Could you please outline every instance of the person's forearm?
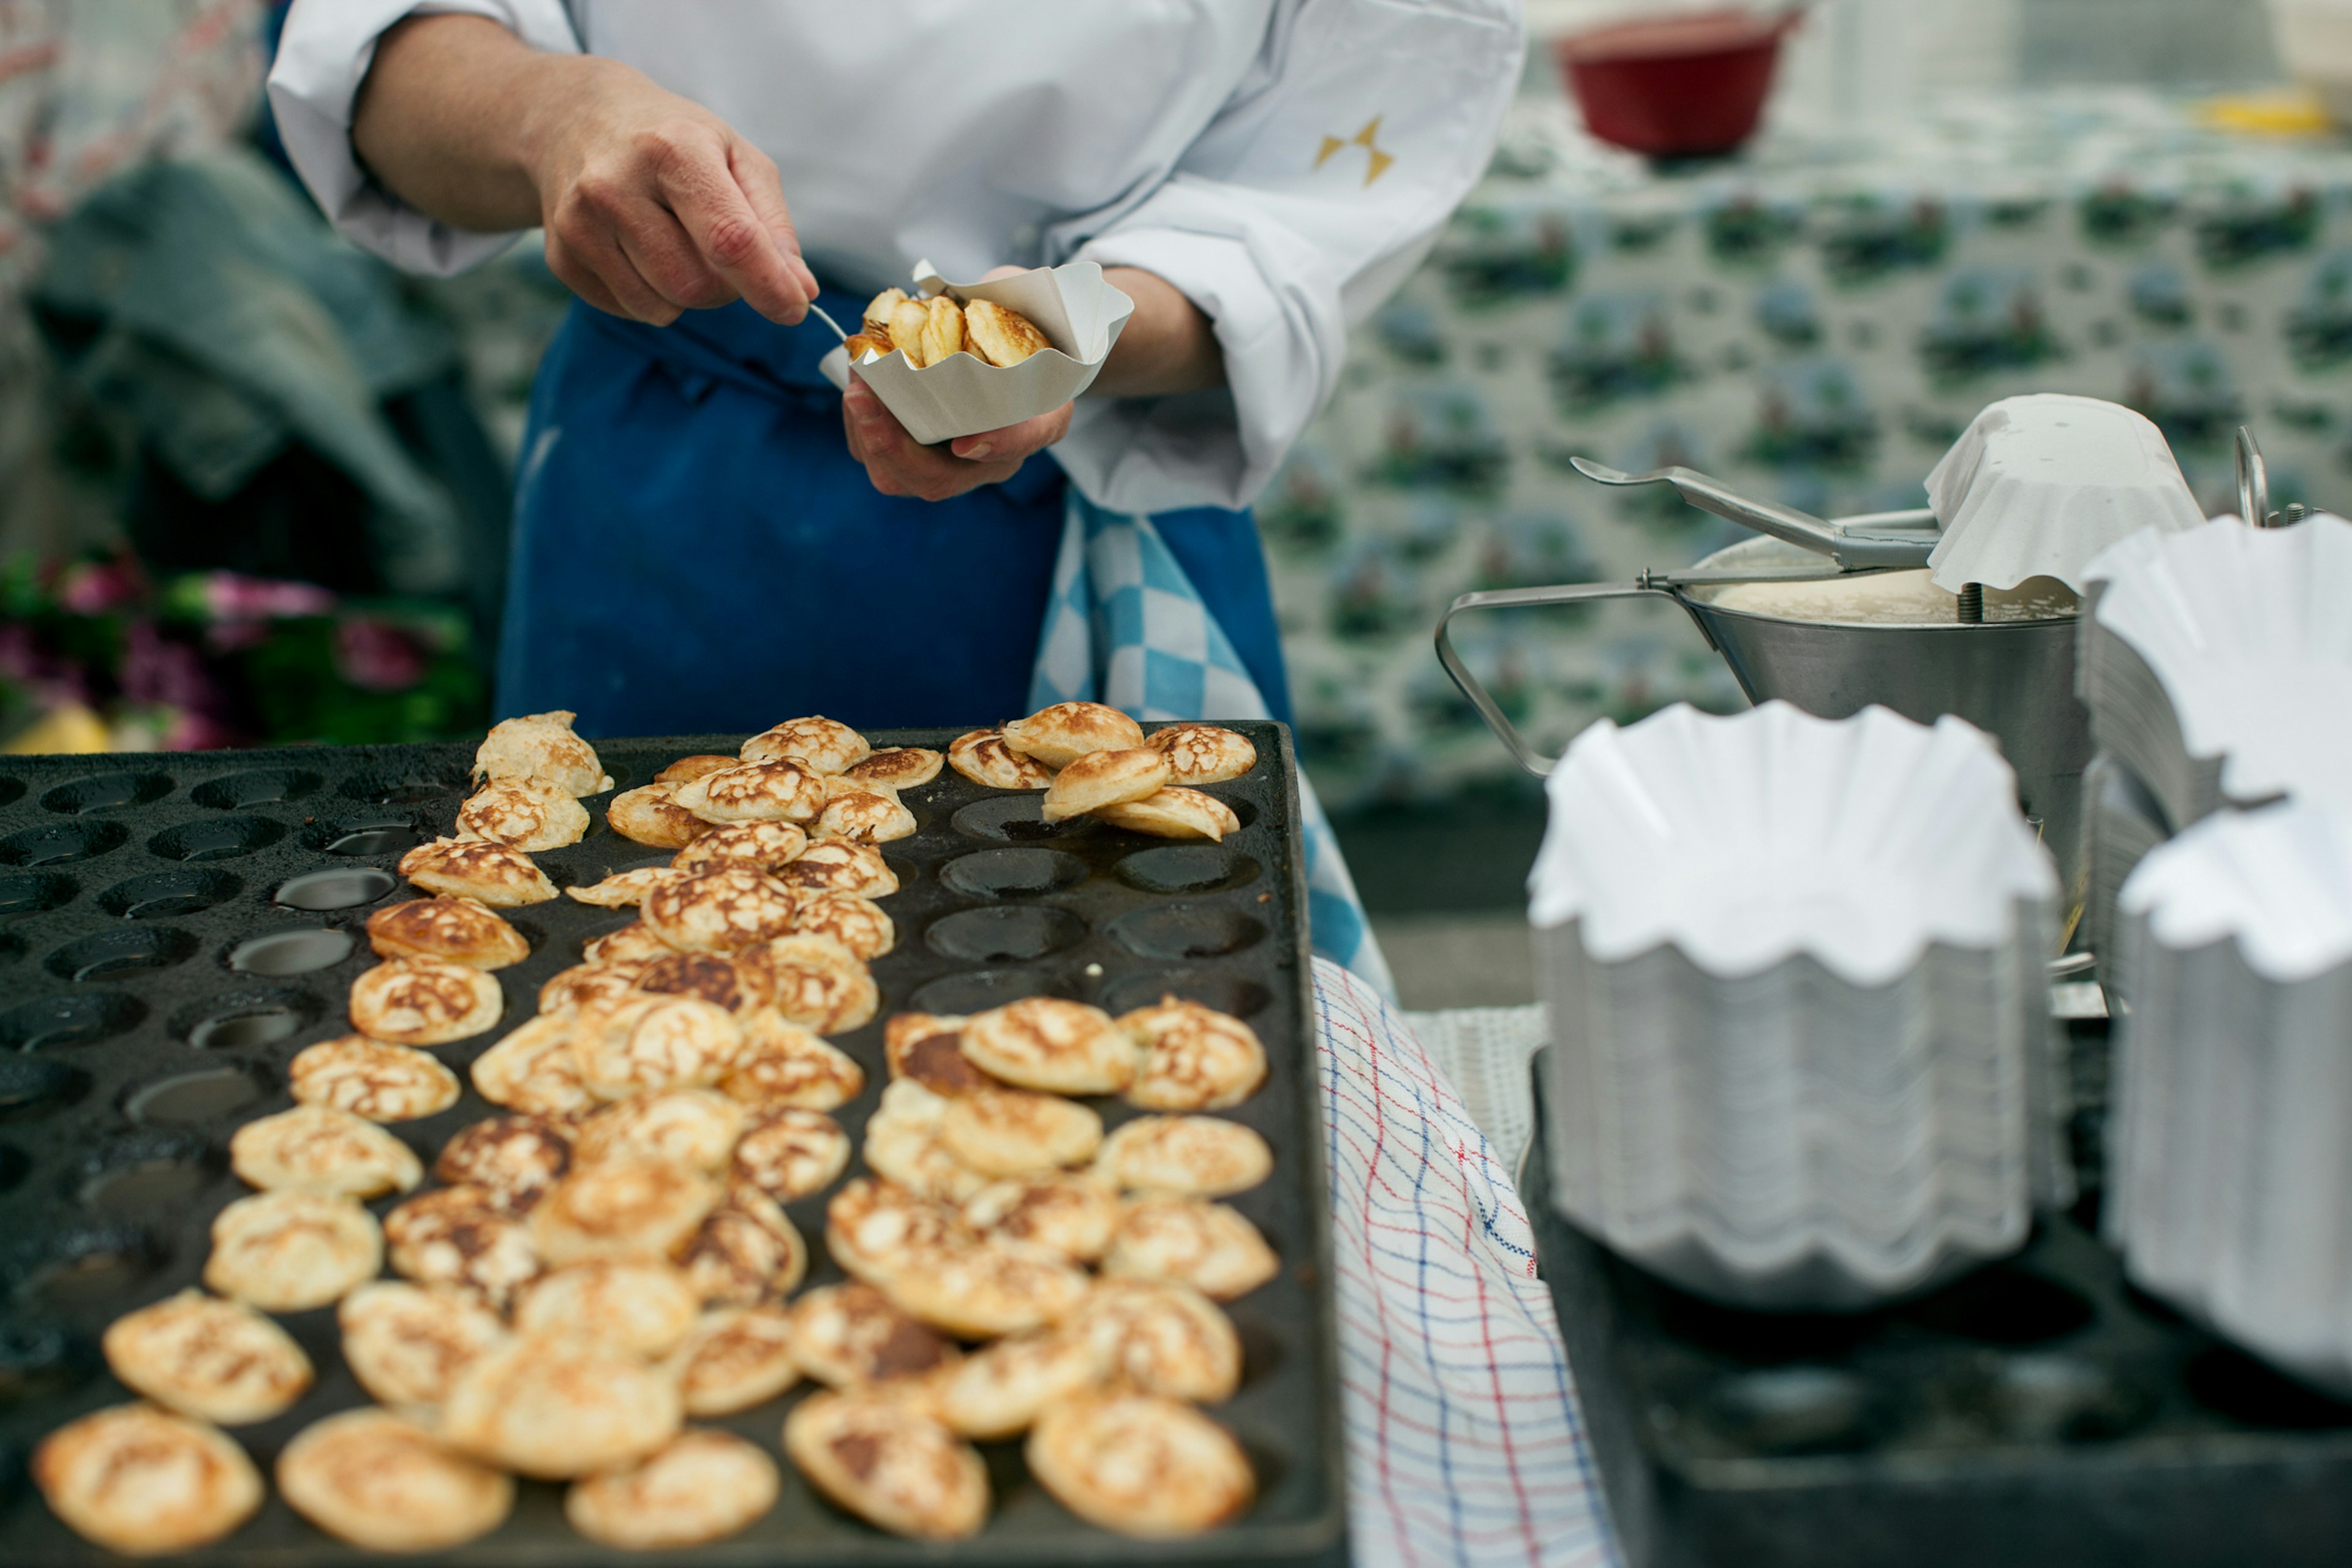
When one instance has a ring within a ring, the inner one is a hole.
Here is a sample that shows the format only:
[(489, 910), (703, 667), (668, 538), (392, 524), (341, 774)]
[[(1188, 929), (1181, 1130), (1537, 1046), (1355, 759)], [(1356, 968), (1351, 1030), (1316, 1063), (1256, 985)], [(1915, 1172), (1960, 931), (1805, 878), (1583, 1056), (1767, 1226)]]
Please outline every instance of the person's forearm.
[(1148, 396), (1201, 390), (1225, 384), (1223, 356), (1211, 321), (1186, 295), (1155, 274), (1130, 268), (1107, 268), (1106, 278), (1136, 301), (1136, 309), (1089, 394), (1105, 396)]
[(542, 222), (541, 199), (529, 163), (535, 121), (567, 71), (575, 76), (604, 64), (587, 58), (543, 54), (488, 18), (454, 15), (411, 17), (383, 37), (355, 106), (352, 137), (361, 159), (375, 178), (404, 203), (452, 226), (488, 233), (529, 228)]

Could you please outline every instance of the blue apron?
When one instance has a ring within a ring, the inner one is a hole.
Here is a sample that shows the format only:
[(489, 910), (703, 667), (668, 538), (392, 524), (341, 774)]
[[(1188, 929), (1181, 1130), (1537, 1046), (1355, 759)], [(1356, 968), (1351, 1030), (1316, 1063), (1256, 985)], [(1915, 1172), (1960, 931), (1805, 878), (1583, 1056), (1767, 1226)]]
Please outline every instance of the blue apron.
[[(745, 731), (812, 712), (866, 728), (985, 724), (1029, 711), (1029, 693), (1066, 518), (1065, 478), (1048, 457), (1033, 458), (1013, 479), (940, 504), (880, 496), (845, 449), (839, 395), (815, 368), (835, 340), (821, 324), (779, 328), (740, 302), (658, 330), (575, 305), (539, 370), (519, 478), (514, 555), (498, 676), (501, 715), (571, 707), (592, 737)], [(1153, 521), (1278, 719), (1290, 719), (1288, 690), (1262, 550), (1249, 512), (1205, 509), (1159, 515)], [(828, 291), (820, 300), (837, 319), (853, 320), (864, 301)]]

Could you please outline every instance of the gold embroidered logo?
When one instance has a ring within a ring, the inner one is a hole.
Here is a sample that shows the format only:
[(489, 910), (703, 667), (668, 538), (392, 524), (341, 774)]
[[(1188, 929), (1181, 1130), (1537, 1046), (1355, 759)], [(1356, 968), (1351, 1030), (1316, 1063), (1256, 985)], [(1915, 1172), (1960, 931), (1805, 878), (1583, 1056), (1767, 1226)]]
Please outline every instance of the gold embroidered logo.
[(1377, 147), (1377, 138), (1383, 116), (1374, 116), (1354, 137), (1346, 139), (1328, 135), (1324, 137), (1314, 165), (1318, 171), (1344, 148), (1351, 145), (1364, 148), (1370, 156), (1364, 184), (1368, 189), (1391, 166), (1395, 159)]

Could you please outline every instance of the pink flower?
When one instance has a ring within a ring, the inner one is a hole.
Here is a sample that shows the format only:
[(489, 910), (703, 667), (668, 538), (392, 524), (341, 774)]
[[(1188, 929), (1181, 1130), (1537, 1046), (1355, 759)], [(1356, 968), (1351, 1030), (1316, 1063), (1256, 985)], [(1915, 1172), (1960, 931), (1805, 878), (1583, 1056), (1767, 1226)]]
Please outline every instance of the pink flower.
[(351, 685), (368, 690), (396, 691), (409, 689), (423, 681), (429, 667), (429, 651), (414, 634), (392, 622), (355, 615), (341, 621), (336, 629), (335, 661), (340, 675)]
[(106, 561), (75, 563), (65, 567), (58, 581), (57, 596), (61, 607), (74, 615), (94, 616), (115, 611), (140, 601), (145, 592), (145, 583), (136, 564), (125, 556)]
[(337, 602), (334, 594), (313, 584), (251, 576), (218, 570), (206, 575), (204, 581), (205, 609), (214, 619), (228, 621), (265, 618), (291, 618), (324, 616), (333, 611)]

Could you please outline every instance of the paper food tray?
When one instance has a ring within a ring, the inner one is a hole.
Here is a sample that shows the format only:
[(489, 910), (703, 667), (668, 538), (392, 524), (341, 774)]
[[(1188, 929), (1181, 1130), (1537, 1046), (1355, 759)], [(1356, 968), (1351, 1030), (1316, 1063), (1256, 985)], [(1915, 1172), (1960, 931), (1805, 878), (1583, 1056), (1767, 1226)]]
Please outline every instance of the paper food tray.
[[(943, 280), (927, 259), (915, 270), (916, 291), (927, 297), (944, 293), (961, 303), (985, 300), (1020, 312), (1037, 327), (1052, 346), (1011, 367), (992, 366), (966, 351), (918, 371), (900, 351), (853, 367), (918, 442), (929, 446), (1017, 424), (1070, 403), (1092, 384), (1135, 309), (1134, 300), (1108, 283), (1099, 264), (1082, 260), (982, 283), (957, 284)], [(852, 368), (846, 346), (835, 348), (819, 364), (822, 374), (845, 392)]]

